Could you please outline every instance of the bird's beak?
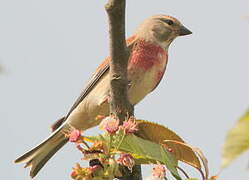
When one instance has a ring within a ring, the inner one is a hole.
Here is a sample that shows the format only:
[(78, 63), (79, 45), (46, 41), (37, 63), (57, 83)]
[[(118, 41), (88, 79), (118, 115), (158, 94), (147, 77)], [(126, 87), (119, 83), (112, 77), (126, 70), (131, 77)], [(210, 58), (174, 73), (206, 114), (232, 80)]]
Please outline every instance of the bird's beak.
[(184, 26), (181, 26), (179, 30), (179, 36), (183, 36), (192, 34), (192, 32)]

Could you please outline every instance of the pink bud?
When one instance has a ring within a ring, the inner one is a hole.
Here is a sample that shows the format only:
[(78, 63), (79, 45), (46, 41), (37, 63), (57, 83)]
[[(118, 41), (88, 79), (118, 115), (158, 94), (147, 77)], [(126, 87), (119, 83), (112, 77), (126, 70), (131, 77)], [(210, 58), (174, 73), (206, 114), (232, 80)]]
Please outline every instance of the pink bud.
[(167, 151), (171, 153), (173, 152), (173, 149), (171, 148), (167, 148)]
[(164, 178), (166, 175), (166, 171), (165, 166), (159, 164), (155, 166), (152, 170), (152, 176), (155, 177), (162, 179), (164, 179)]
[(75, 129), (69, 134), (69, 141), (72, 142), (77, 142), (79, 139), (80, 141), (81, 133), (79, 130)]
[(129, 170), (132, 170), (132, 168), (135, 164), (134, 158), (129, 154), (123, 153), (122, 153), (117, 161), (118, 163), (124, 166), (128, 167)]
[(71, 177), (74, 178), (76, 178), (78, 174), (77, 173), (77, 172), (73, 170), (71, 173)]
[(124, 130), (125, 134), (131, 134), (137, 131), (138, 130), (137, 128), (137, 124), (135, 120), (136, 119), (132, 117), (130, 118), (129, 119), (124, 121), (122, 126), (120, 127)]
[(111, 134), (115, 134), (116, 132), (119, 128), (119, 121), (116, 117), (112, 116), (109, 116), (105, 118), (105, 120), (104, 118), (100, 124), (100, 128), (106, 131)]
[(89, 167), (91, 172), (94, 172), (100, 170), (98, 169), (102, 169), (103, 168), (99, 165), (93, 165), (95, 166), (91, 166)]

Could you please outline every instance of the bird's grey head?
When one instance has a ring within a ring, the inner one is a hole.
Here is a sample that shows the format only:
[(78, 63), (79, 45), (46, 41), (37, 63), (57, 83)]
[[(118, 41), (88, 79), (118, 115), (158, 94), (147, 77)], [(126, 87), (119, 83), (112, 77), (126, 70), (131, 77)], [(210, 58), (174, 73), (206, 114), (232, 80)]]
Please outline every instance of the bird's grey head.
[(170, 16), (164, 15), (155, 15), (145, 20), (138, 28), (136, 34), (138, 38), (142, 38), (148, 41), (150, 41), (158, 44), (164, 48), (167, 49), (171, 43), (176, 37), (181, 36), (192, 34), (192, 32), (182, 25), (182, 23), (175, 18)]

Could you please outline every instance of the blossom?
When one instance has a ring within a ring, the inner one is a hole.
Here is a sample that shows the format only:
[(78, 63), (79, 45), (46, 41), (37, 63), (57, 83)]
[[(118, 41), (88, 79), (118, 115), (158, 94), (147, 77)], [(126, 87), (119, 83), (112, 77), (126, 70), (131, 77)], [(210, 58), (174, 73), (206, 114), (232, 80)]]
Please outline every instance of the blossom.
[(93, 173), (94, 173), (100, 168), (96, 166), (92, 167), (84, 167), (86, 168), (81, 167), (79, 163), (77, 163), (75, 167), (74, 167), (72, 172), (71, 173), (71, 177), (76, 180), (91, 180), (92, 178)]
[(129, 170), (132, 170), (132, 168), (135, 164), (134, 158), (129, 154), (125, 153), (122, 153), (118, 159), (117, 162), (122, 165), (128, 167)]
[(137, 124), (134, 117), (133, 117), (129, 118), (130, 119), (124, 121), (122, 127), (121, 125), (121, 129), (123, 129), (125, 133), (126, 134), (130, 134), (135, 132), (139, 129), (137, 129)]
[[(83, 174), (84, 176), (88, 174), (89, 174), (90, 170), (89, 172), (85, 171), (85, 169), (81, 167), (79, 163), (76, 163), (75, 167), (73, 167), (73, 171), (71, 172), (71, 176), (74, 180), (75, 179), (79, 176)], [(82, 173), (83, 172), (85, 173)]]
[(171, 153), (173, 152), (173, 149), (171, 148), (167, 148), (167, 151)]
[(73, 179), (77, 177), (78, 173), (74, 170), (71, 172), (71, 176)]
[(156, 165), (152, 170), (152, 176), (155, 177), (162, 179), (164, 179), (164, 178), (166, 175), (166, 171), (165, 166), (164, 166), (160, 164)]
[(81, 136), (81, 132), (79, 130), (75, 129), (69, 134), (69, 141), (72, 142), (76, 142), (80, 140)]
[(104, 118), (100, 124), (100, 129), (102, 129), (106, 131), (111, 134), (115, 134), (116, 132), (119, 128), (119, 120), (115, 117), (113, 116), (109, 116), (105, 118), (105, 120)]
[(101, 165), (93, 165), (95, 166), (90, 166), (89, 168), (91, 172), (92, 173), (99, 170), (103, 168)]

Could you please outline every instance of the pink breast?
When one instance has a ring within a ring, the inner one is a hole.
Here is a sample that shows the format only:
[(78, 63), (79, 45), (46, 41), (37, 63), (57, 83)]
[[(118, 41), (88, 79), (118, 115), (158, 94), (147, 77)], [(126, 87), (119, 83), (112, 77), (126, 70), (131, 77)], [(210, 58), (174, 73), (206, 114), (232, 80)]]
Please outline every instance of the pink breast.
[(156, 77), (156, 81), (159, 82), (162, 78), (164, 74), (164, 71), (158, 71)]
[(145, 71), (151, 68), (155, 65), (161, 65), (165, 64), (167, 57), (166, 51), (161, 47), (152, 43), (150, 43), (143, 41), (139, 41), (132, 50), (131, 52), (129, 66), (133, 66), (133, 67), (145, 70)]

